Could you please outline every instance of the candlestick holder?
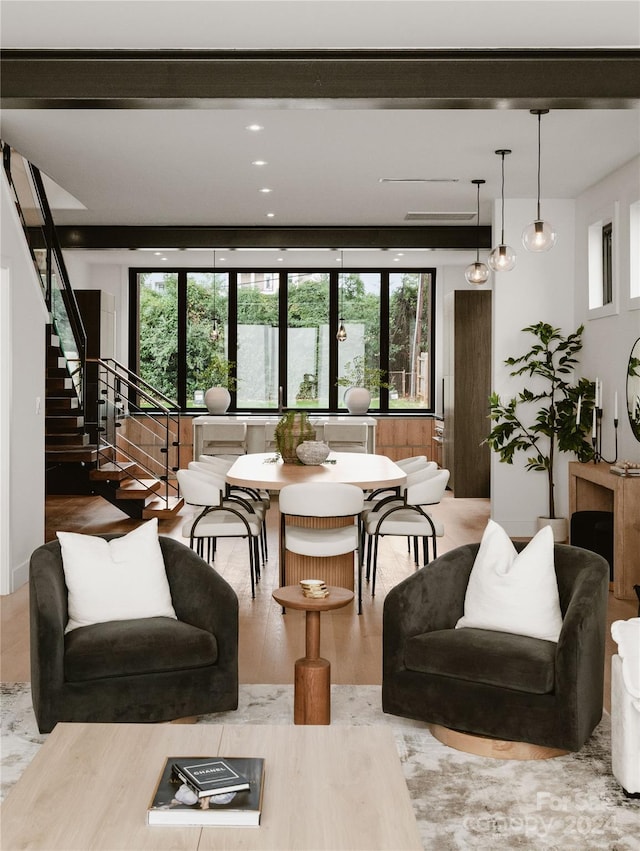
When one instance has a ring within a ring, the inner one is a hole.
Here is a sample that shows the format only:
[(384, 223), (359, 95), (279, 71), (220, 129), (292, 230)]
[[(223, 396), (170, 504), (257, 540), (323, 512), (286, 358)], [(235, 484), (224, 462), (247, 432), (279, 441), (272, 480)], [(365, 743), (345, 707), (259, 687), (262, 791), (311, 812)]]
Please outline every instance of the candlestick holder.
[(607, 464), (613, 464), (617, 461), (618, 449), (618, 442), (617, 433), (619, 421), (617, 417), (614, 417), (614, 448), (615, 454), (613, 459), (607, 460), (602, 454), (602, 423), (603, 409), (600, 407), (595, 407), (595, 434), (592, 434), (592, 443), (594, 451), (593, 463), (598, 463), (603, 462)]

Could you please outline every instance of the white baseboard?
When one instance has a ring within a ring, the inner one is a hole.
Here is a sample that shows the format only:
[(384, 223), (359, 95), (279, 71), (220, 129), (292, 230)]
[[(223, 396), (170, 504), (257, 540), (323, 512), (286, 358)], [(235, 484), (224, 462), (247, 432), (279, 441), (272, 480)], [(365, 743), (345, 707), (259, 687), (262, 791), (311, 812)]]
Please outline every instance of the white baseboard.
[(28, 581), (29, 577), (29, 561), (27, 560), (12, 569), (11, 574), (11, 584), (10, 593), (14, 592)]

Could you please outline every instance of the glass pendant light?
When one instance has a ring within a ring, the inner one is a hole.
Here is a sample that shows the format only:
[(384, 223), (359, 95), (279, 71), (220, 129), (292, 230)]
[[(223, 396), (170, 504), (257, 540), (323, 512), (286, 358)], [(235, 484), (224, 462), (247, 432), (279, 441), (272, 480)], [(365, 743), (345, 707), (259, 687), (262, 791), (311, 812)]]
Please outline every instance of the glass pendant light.
[(479, 260), (479, 235), (480, 195), (480, 186), (486, 182), (484, 179), (475, 179), (470, 181), (477, 186), (477, 235), (478, 233), (476, 252), (476, 261), (465, 268), (465, 278), (469, 284), (480, 285), (486, 283), (489, 277), (489, 269), (487, 265)]
[[(344, 282), (340, 287), (340, 276), (339, 278), (340, 300), (340, 310), (339, 327), (336, 336), (337, 342), (344, 342), (347, 338), (347, 332), (344, 324), (343, 313)], [(343, 271), (343, 251), (341, 251), (341, 275)]]
[(526, 227), (523, 232), (522, 237), (523, 245), (528, 251), (535, 252), (541, 252), (550, 250), (554, 245), (556, 241), (557, 235), (552, 225), (542, 220), (540, 212), (540, 181), (541, 137), (541, 116), (550, 112), (546, 109), (534, 109), (529, 112), (538, 117), (538, 154), (537, 177), (537, 215), (536, 220)]
[(493, 249), (489, 255), (488, 260), (488, 264), (491, 269), (496, 272), (507, 272), (514, 268), (516, 261), (516, 255), (512, 248), (505, 244), (504, 233), (504, 159), (506, 155), (511, 154), (511, 150), (507, 149), (499, 149), (494, 152), (502, 157), (501, 210), (501, 243)]

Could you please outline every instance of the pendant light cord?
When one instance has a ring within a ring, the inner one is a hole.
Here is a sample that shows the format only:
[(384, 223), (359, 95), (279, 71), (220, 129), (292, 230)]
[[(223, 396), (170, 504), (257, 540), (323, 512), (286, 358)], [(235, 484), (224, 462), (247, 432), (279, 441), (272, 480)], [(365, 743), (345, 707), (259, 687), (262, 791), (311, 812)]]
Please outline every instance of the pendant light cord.
[(541, 220), (540, 209), (541, 181), (540, 177), (541, 173), (541, 112), (538, 112), (538, 159), (537, 182), (537, 220)]
[(501, 154), (502, 162), (502, 171), (501, 194), (501, 243), (503, 246), (505, 242), (504, 235), (504, 173), (505, 153), (503, 150)]
[(476, 263), (479, 263), (479, 236), (480, 238), (479, 229), (480, 225), (479, 221), (480, 209), (480, 202), (479, 198), (480, 194), (480, 183), (477, 183), (477, 219), (476, 232), (477, 236), (476, 241)]

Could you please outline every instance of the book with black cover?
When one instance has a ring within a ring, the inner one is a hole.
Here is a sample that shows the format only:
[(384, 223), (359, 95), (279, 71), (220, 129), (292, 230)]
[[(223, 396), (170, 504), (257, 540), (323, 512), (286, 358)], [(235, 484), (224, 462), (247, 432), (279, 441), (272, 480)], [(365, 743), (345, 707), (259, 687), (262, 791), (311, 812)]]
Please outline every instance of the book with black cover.
[(249, 789), (249, 781), (241, 774), (227, 761), (222, 758), (207, 759), (197, 758), (193, 759), (179, 759), (174, 762), (173, 767), (175, 772), (182, 781), (192, 788), (199, 797), (238, 791)]
[(215, 757), (174, 757), (167, 758), (147, 812), (147, 820), (149, 825), (216, 826), (256, 826), (260, 824), (264, 786), (264, 758), (223, 758), (236, 772), (243, 775), (249, 783), (249, 789), (199, 798), (191, 788), (177, 777), (173, 767), (175, 763), (216, 761)]

